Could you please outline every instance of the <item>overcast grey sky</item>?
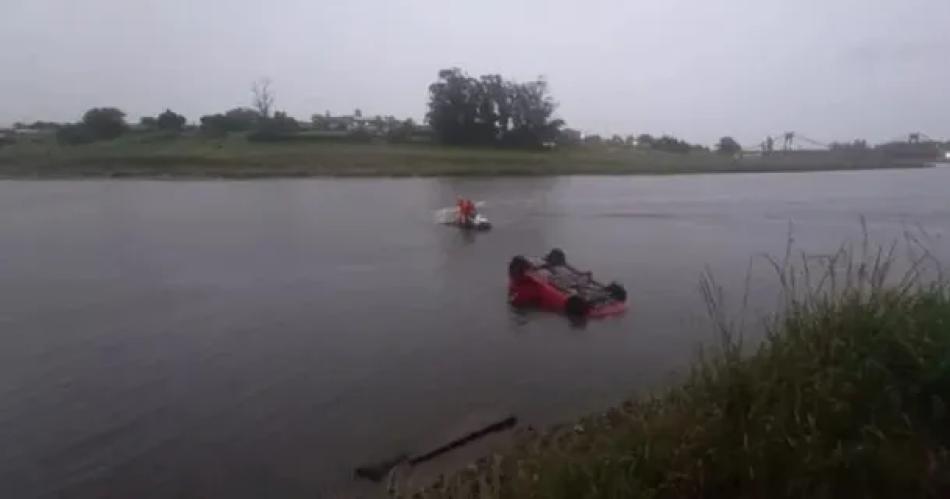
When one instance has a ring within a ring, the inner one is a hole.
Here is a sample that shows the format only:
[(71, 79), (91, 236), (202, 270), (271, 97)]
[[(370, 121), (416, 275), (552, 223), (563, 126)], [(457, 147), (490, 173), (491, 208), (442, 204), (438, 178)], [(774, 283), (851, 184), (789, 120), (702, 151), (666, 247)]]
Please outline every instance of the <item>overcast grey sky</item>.
[(694, 1), (534, 0), (0, 0), (0, 124), (39, 119), (76, 120), (88, 107), (109, 105), (123, 108), (132, 119), (170, 107), (190, 118), (249, 103), (251, 81), (270, 76), (277, 91), (277, 107), (306, 120), (314, 112), (346, 113), (359, 106), (365, 113), (423, 118), (428, 86), (440, 68), (458, 66), (475, 75), (492, 72), (520, 80), (545, 75), (560, 106), (559, 113), (572, 127), (595, 133), (672, 133), (692, 141), (709, 143), (728, 133), (748, 143), (788, 129), (822, 141), (864, 137), (876, 142), (918, 130), (936, 137), (950, 137), (950, 0), (698, 0)]

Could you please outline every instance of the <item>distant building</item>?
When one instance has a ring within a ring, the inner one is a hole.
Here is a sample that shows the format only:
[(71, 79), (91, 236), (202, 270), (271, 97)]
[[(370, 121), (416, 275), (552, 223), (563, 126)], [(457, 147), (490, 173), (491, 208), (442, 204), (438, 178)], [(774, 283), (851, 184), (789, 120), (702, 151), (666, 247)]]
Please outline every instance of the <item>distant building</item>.
[(29, 136), (38, 137), (36, 136), (50, 135), (54, 134), (62, 125), (58, 123), (52, 122), (36, 121), (30, 124), (19, 122), (14, 124), (11, 130), (14, 135)]
[(351, 132), (359, 130), (368, 132), (375, 135), (384, 135), (400, 124), (403, 123), (392, 116), (382, 116), (378, 115), (371, 117), (365, 117), (359, 109), (356, 109), (352, 115), (343, 115), (337, 116), (331, 115), (329, 111), (324, 114), (313, 114), (311, 121), (313, 130), (332, 131)]
[(355, 128), (355, 118), (352, 116), (332, 116), (328, 111), (325, 115), (315, 114), (313, 115), (311, 121), (314, 129), (328, 131), (347, 131)]
[(16, 135), (36, 137), (40, 136), (51, 135), (55, 133), (55, 129), (45, 128), (40, 129), (26, 128), (17, 128), (11, 132)]

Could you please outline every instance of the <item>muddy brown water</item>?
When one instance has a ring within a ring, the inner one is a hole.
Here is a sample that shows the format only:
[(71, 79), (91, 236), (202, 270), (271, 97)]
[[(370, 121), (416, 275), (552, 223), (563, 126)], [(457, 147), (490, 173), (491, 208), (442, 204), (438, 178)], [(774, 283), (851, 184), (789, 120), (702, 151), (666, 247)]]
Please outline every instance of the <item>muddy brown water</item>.
[[(472, 430), (474, 425), (512, 414), (537, 426), (567, 420), (678, 379), (700, 342), (713, 339), (697, 288), (700, 273), (708, 267), (732, 294), (740, 295), (750, 257), (784, 251), (790, 222), (798, 248), (826, 253), (845, 241), (860, 242), (862, 214), (874, 240), (888, 242), (909, 228), (924, 232), (932, 250), (947, 262), (950, 252), (943, 240), (950, 229), (950, 169), (840, 173), (469, 179), (338, 179), (226, 181), (2, 181), (0, 191), (0, 496), (12, 498), (295, 498), (333, 496), (350, 489), (352, 468), (406, 452), (419, 453)], [(553, 246), (561, 247), (575, 266), (592, 270), (597, 278), (624, 283), (632, 306), (625, 316), (576, 327), (556, 315), (511, 312), (505, 304), (506, 266), (513, 254), (542, 254)], [(452, 203), (457, 192), (482, 201), (495, 229), (473, 235), (432, 223), (432, 211)], [(755, 305), (768, 309), (774, 287), (763, 265), (755, 274)]]

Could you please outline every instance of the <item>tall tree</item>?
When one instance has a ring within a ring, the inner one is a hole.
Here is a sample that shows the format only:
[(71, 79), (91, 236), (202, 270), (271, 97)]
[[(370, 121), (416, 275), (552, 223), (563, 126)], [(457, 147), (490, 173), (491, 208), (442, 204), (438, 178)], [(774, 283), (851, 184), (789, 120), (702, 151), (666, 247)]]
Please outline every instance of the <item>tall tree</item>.
[(440, 141), (450, 144), (468, 144), (477, 143), (477, 133), (475, 133), (475, 119), (478, 109), (478, 81), (470, 77), (457, 68), (443, 70), (439, 71), (439, 81), (430, 85), (429, 90), (430, 95), (429, 110), (426, 117)]
[(513, 95), (511, 83), (505, 81), (499, 74), (481, 75), (480, 82), (482, 89), (482, 102), (480, 108), (480, 121), (493, 130), (493, 140), (499, 140), (508, 132), (511, 123), (512, 109), (512, 99)]
[(257, 111), (261, 118), (268, 119), (275, 100), (274, 93), (271, 87), (271, 81), (267, 78), (262, 78), (252, 84), (253, 106)]
[(450, 144), (493, 144), (534, 147), (556, 139), (563, 120), (551, 119), (557, 104), (550, 98), (546, 81), (542, 79), (525, 83), (506, 82), (500, 75), (485, 75), (476, 80), (457, 68), (439, 71), (439, 80), (429, 86), (430, 100), (426, 118), (440, 141)]
[(547, 82), (543, 78), (534, 81), (512, 85), (513, 95), (512, 132), (508, 134), (507, 142), (511, 145), (522, 146), (532, 146), (554, 140), (560, 127), (565, 123), (561, 120), (551, 118), (557, 105), (549, 93)]

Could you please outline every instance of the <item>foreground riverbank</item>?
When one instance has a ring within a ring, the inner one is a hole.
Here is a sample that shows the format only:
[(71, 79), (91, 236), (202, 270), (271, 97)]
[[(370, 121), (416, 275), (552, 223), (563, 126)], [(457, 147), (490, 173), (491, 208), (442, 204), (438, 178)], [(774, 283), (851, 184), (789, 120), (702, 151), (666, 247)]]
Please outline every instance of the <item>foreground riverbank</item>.
[(580, 148), (546, 151), (456, 148), (425, 144), (402, 144), (326, 142), (310, 143), (249, 143), (243, 136), (215, 139), (192, 136), (171, 137), (158, 134), (135, 134), (111, 141), (65, 147), (50, 139), (35, 142), (23, 141), (0, 148), (0, 177), (21, 178), (142, 177), (237, 178), (331, 176), (467, 176), (715, 173), (721, 172), (804, 171), (866, 169), (917, 166), (897, 163), (874, 151), (864, 153), (817, 151), (736, 158), (703, 151), (681, 154), (610, 147)]
[(575, 423), (544, 432), (522, 431), (512, 450), (483, 459), (460, 473), (439, 479), (413, 497), (573, 498), (590, 497), (946, 497), (950, 492), (950, 413), (947, 405), (950, 392), (950, 291), (944, 283), (919, 284), (919, 266), (901, 279), (889, 280), (890, 259), (877, 252), (857, 261), (844, 253), (827, 261), (826, 273), (780, 266), (780, 279), (785, 287), (786, 309), (771, 324), (765, 341), (752, 355), (742, 355), (741, 337), (721, 318), (717, 291), (711, 284), (704, 287), (722, 338), (719, 353), (699, 359), (685, 383), (656, 398), (630, 402)]

